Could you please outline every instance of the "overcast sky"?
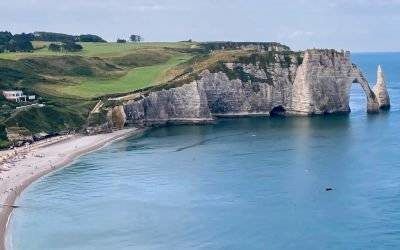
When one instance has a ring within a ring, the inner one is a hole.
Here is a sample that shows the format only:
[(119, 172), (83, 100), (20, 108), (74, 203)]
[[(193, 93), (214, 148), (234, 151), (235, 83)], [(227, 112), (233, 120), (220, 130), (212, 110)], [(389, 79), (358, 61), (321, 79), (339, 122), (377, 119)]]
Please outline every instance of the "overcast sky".
[(233, 40), (238, 41), (278, 41), (286, 44), (295, 49), (316, 48), (326, 48), (349, 49), (353, 51), (400, 51), (400, 0), (258, 0), (98, 0), (70, 0), (66, 1), (52, 0), (0, 0), (0, 30), (9, 30), (13, 32), (49, 31), (76, 34), (87, 33), (97, 34), (111, 41), (119, 37), (125, 38), (132, 33), (139, 33), (148, 41), (174, 41), (192, 39), (198, 41)]

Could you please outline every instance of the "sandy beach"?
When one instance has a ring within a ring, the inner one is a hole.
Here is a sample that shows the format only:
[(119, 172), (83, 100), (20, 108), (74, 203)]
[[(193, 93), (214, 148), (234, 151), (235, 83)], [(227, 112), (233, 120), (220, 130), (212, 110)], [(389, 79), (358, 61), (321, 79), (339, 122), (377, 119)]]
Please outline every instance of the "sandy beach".
[(6, 249), (5, 243), (5, 239), (8, 221), (15, 204), (14, 203), (19, 194), (30, 184), (42, 176), (50, 172), (65, 166), (80, 156), (98, 149), (114, 141), (119, 140), (141, 133), (143, 130), (133, 128), (116, 131), (112, 133), (87, 136), (81, 135), (70, 135), (55, 137), (35, 143), (31, 145), (12, 150), (0, 151), (0, 223), (0, 250)]

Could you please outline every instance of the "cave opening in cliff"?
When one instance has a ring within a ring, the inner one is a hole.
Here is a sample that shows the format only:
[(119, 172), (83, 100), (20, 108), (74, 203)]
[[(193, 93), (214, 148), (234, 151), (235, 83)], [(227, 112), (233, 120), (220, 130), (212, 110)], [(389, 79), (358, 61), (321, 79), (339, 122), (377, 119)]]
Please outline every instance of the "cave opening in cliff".
[(280, 105), (275, 107), (271, 110), (270, 115), (271, 117), (278, 116), (284, 116), (286, 111), (283, 106)]
[(367, 111), (366, 110), (367, 100), (366, 95), (363, 89), (360, 84), (357, 80), (354, 80), (351, 86), (349, 94), (349, 106), (352, 113), (363, 112)]

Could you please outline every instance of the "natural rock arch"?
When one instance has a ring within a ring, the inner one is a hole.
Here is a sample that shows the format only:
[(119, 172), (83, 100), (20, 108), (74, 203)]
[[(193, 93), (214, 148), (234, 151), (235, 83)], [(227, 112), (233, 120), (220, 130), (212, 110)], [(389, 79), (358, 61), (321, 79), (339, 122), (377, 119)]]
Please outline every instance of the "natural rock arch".
[(350, 96), (350, 91), (352, 84), (356, 83), (360, 84), (365, 94), (367, 101), (367, 113), (378, 113), (381, 106), (379, 100), (363, 75), (356, 65), (351, 63), (350, 54), (346, 52), (338, 52), (330, 50), (314, 50), (305, 51), (303, 63), (298, 67), (293, 85), (293, 91), (291, 104), (289, 113), (302, 115), (321, 114), (344, 112), (350, 112), (349, 102)]
[[(367, 80), (361, 74), (357, 68), (355, 74), (360, 74), (354, 78), (350, 82), (347, 88), (347, 103), (349, 103), (350, 93), (351, 88), (352, 84), (360, 84), (361, 88), (362, 88), (367, 100), (367, 112), (370, 113), (378, 113), (379, 111), (379, 103), (377, 98), (375, 94), (372, 90)], [(349, 106), (349, 110), (350, 112), (350, 108)]]
[(313, 50), (305, 50), (302, 62), (294, 60), (289, 68), (282, 67), (282, 64), (269, 65), (269, 70), (243, 64), (237, 66), (257, 74), (257, 78), (263, 80), (262, 75), (258, 74), (259, 70), (265, 73), (271, 74), (271, 82), (267, 79), (263, 82), (244, 82), (240, 79), (230, 79), (225, 72), (212, 73), (206, 69), (201, 73), (199, 79), (181, 86), (143, 93), (140, 98), (135, 97), (124, 102), (121, 107), (114, 108), (109, 114), (110, 124), (116, 127), (121, 127), (126, 124), (143, 126), (170, 123), (188, 123), (209, 122), (220, 116), (281, 115), (313, 115), (350, 112), (349, 102), (351, 85), (355, 83), (359, 83), (365, 94), (367, 101), (367, 112), (374, 113), (391, 105), (384, 80), (382, 69), (378, 69), (378, 80), (373, 90), (356, 65), (352, 64), (349, 53), (332, 50)]

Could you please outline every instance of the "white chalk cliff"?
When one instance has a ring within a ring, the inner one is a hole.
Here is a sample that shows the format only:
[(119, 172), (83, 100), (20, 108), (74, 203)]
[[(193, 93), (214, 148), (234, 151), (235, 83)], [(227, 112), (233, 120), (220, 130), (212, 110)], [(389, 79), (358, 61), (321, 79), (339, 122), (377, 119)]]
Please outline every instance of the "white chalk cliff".
[(381, 65), (378, 65), (377, 76), (377, 82), (373, 89), (374, 92), (378, 100), (379, 105), (380, 109), (389, 109), (390, 107), (390, 98), (387, 89), (384, 74)]
[(303, 62), (297, 70), (296, 76), (293, 85), (293, 94), (292, 103), (289, 109), (292, 114), (308, 115), (313, 114), (322, 114), (344, 112), (350, 112), (349, 103), (349, 94), (352, 84), (356, 83), (361, 85), (367, 100), (367, 112), (372, 113), (379, 112), (379, 102), (375, 94), (371, 89), (367, 81), (357, 66), (351, 63), (350, 57), (350, 53), (337, 52), (333, 50), (306, 50)]
[[(207, 70), (202, 73), (199, 79), (181, 86), (146, 93), (137, 98), (123, 102), (118, 110), (124, 113), (118, 117), (123, 117), (125, 124), (140, 125), (164, 124), (169, 122), (180, 123), (207, 122), (212, 120), (219, 116), (280, 115), (315, 115), (350, 112), (349, 101), (349, 93), (352, 84), (360, 84), (365, 94), (367, 101), (367, 113), (378, 113), (382, 109), (390, 106), (389, 97), (381, 68), (378, 68), (378, 80), (373, 92), (357, 65), (352, 63), (348, 52), (340, 52), (333, 50), (305, 50), (301, 59), (294, 54), (275, 56), (275, 62), (263, 66), (260, 62), (253, 63), (233, 62), (225, 63), (228, 72), (219, 71), (213, 73)], [(236, 70), (248, 75), (251, 80), (233, 79), (229, 75), (230, 70)]]

